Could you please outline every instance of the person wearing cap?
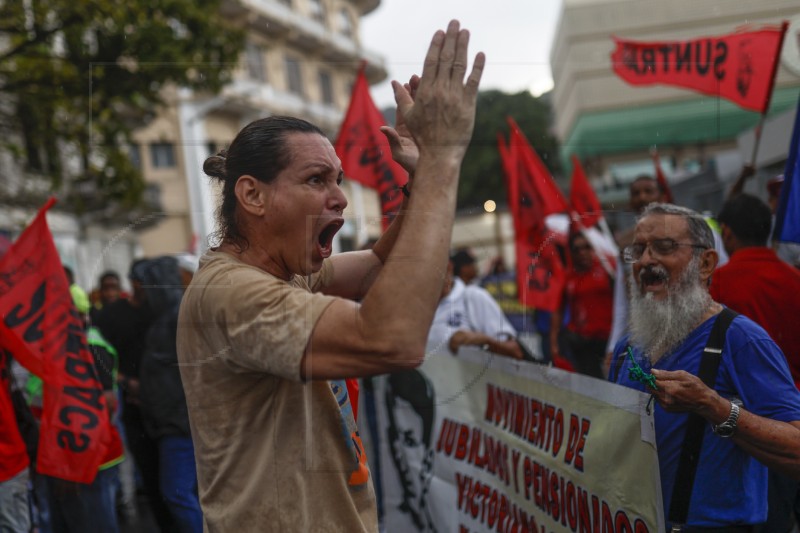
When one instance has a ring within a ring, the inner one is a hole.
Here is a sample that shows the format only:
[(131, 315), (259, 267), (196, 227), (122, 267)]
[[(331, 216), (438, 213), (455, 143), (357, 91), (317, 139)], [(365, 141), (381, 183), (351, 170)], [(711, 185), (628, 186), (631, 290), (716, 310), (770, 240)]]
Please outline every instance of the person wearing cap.
[(478, 277), (478, 272), (476, 260), (473, 254), (466, 248), (456, 250), (450, 258), (453, 268), (453, 274), (460, 279), (464, 284), (469, 285)]

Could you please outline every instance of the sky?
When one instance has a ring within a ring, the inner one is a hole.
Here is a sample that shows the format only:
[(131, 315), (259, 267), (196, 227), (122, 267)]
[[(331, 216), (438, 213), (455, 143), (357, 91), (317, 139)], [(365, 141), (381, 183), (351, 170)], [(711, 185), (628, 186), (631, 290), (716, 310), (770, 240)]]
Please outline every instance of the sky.
[(461, 26), (470, 30), (470, 68), (476, 52), (483, 51), (487, 59), (481, 83), (481, 90), (496, 89), (511, 93), (528, 90), (537, 95), (552, 88), (549, 56), (561, 7), (561, 0), (383, 0), (378, 8), (361, 19), (361, 41), (365, 48), (384, 57), (388, 71), (388, 79), (371, 87), (371, 95), (379, 108), (395, 105), (389, 80), (407, 81), (412, 74), (420, 73), (422, 62), (433, 34), (438, 29), (445, 29), (450, 19), (459, 19)]

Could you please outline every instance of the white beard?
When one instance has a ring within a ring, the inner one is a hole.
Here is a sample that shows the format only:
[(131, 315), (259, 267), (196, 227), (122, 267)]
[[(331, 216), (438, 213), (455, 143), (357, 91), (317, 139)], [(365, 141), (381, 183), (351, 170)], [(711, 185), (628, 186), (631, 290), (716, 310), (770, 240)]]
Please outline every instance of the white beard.
[[(629, 323), (631, 344), (640, 349), (650, 358), (652, 365), (682, 342), (697, 326), (712, 302), (711, 297), (699, 278), (700, 257), (694, 257), (674, 287), (668, 287), (666, 300), (660, 301), (654, 300), (653, 293), (641, 294), (640, 283), (632, 274), (629, 279), (630, 301)], [(650, 270), (666, 278), (668, 274), (663, 267), (656, 266)]]

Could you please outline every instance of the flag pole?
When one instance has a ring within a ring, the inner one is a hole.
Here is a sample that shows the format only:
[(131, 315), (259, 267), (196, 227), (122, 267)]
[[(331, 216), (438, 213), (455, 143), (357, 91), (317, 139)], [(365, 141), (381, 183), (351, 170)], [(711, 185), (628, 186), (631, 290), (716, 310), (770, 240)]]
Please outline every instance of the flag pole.
[(751, 160), (751, 165), (755, 168), (758, 149), (760, 144), (761, 136), (767, 112), (769, 108), (774, 87), (782, 48), (789, 25), (788, 20), (783, 20), (781, 24), (781, 33), (777, 48), (777, 56), (774, 62), (770, 80), (770, 85), (767, 94), (766, 100), (761, 111), (761, 116), (755, 130), (755, 134), (754, 145)]
[(762, 132), (766, 117), (766, 110), (761, 115), (757, 124), (754, 131), (755, 136), (753, 149), (752, 154), (750, 159), (750, 163), (753, 168), (756, 168), (756, 160), (761, 138)]

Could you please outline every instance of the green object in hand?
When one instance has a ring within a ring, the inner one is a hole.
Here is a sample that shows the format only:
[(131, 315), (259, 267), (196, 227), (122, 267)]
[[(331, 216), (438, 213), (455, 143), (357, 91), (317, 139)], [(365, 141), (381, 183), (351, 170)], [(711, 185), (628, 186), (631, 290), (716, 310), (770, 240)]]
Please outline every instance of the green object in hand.
[(629, 370), (629, 378), (634, 381), (637, 381), (646, 385), (652, 389), (657, 390), (656, 379), (654, 375), (650, 373), (645, 373), (639, 364), (634, 359), (631, 347), (627, 346), (627, 353), (631, 362), (632, 366)]

